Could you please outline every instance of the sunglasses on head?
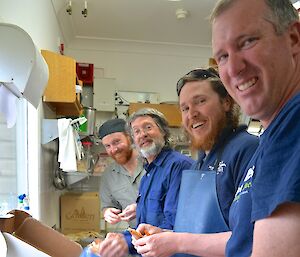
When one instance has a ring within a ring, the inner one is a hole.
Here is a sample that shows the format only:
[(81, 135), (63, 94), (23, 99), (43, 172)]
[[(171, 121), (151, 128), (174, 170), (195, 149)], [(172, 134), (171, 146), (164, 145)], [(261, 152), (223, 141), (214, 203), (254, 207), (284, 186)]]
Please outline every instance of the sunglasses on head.
[(178, 97), (182, 88), (185, 84), (189, 78), (201, 79), (204, 80), (210, 78), (215, 78), (220, 79), (218, 74), (216, 70), (212, 68), (208, 68), (210, 69), (196, 69), (189, 72), (177, 81), (177, 93)]

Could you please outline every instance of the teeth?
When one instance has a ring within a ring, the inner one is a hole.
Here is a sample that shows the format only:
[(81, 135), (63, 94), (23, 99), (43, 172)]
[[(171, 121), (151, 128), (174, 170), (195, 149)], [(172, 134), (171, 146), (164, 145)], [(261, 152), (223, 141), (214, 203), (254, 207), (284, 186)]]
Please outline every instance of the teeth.
[(192, 127), (194, 129), (203, 125), (205, 123), (195, 123), (197, 124), (193, 124)]
[(252, 79), (249, 81), (245, 83), (238, 86), (238, 89), (241, 91), (243, 91), (249, 88), (255, 84), (256, 80), (254, 77), (253, 79)]

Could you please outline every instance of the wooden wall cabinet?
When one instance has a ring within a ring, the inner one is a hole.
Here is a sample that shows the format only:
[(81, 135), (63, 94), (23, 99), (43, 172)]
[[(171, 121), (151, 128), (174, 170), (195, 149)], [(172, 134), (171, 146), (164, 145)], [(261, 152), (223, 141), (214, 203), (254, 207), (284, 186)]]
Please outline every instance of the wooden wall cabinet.
[(174, 104), (158, 104), (138, 103), (130, 103), (128, 111), (130, 116), (133, 112), (134, 112), (142, 108), (152, 108), (156, 109), (165, 115), (170, 127), (181, 127), (182, 122), (181, 115), (178, 105)]
[(47, 103), (52, 110), (56, 111), (56, 115), (63, 116), (79, 116), (82, 112), (83, 108), (80, 102), (80, 98), (79, 94), (76, 94), (76, 62), (73, 58), (65, 56), (46, 50), (42, 50), (41, 52), (44, 58), (48, 65), (49, 71), (49, 77), (48, 84), (44, 92), (43, 101)]

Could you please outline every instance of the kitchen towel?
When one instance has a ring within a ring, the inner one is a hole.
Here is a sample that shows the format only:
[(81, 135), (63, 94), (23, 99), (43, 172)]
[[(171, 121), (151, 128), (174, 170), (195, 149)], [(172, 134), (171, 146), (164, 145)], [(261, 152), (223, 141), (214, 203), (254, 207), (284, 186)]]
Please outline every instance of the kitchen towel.
[(73, 119), (61, 118), (63, 119), (58, 119), (58, 125), (59, 145), (59, 149), (58, 160), (60, 164), (60, 168), (64, 171), (68, 172), (71, 171), (76, 171), (77, 169), (76, 157), (75, 148), (75, 142), (73, 129), (74, 129), (71, 123)]
[(60, 167), (62, 170), (67, 172), (72, 171), (77, 171), (77, 164), (76, 159), (80, 160), (82, 155), (82, 145), (76, 127), (79, 131), (79, 126), (88, 120), (84, 117), (80, 117), (74, 120), (65, 118), (58, 119), (58, 125), (59, 147), (58, 162), (60, 162)]

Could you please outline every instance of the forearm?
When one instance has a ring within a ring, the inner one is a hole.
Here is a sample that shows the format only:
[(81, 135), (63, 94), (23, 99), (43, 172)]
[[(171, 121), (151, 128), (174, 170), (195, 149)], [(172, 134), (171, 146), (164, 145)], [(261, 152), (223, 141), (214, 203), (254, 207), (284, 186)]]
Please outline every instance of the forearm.
[(280, 206), (274, 211), (270, 217), (263, 219), (259, 220), (255, 222), (253, 248), (252, 257), (270, 256), (279, 257), (283, 256), (290, 257), (298, 257), (300, 252), (300, 207), (300, 203), (285, 203)]
[(183, 253), (195, 255), (205, 257), (218, 257), (225, 256), (225, 249), (227, 242), (231, 236), (231, 232), (220, 232), (222, 233), (204, 234), (180, 233), (173, 233), (177, 235), (174, 239), (176, 242), (176, 248), (177, 246), (176, 253)]

